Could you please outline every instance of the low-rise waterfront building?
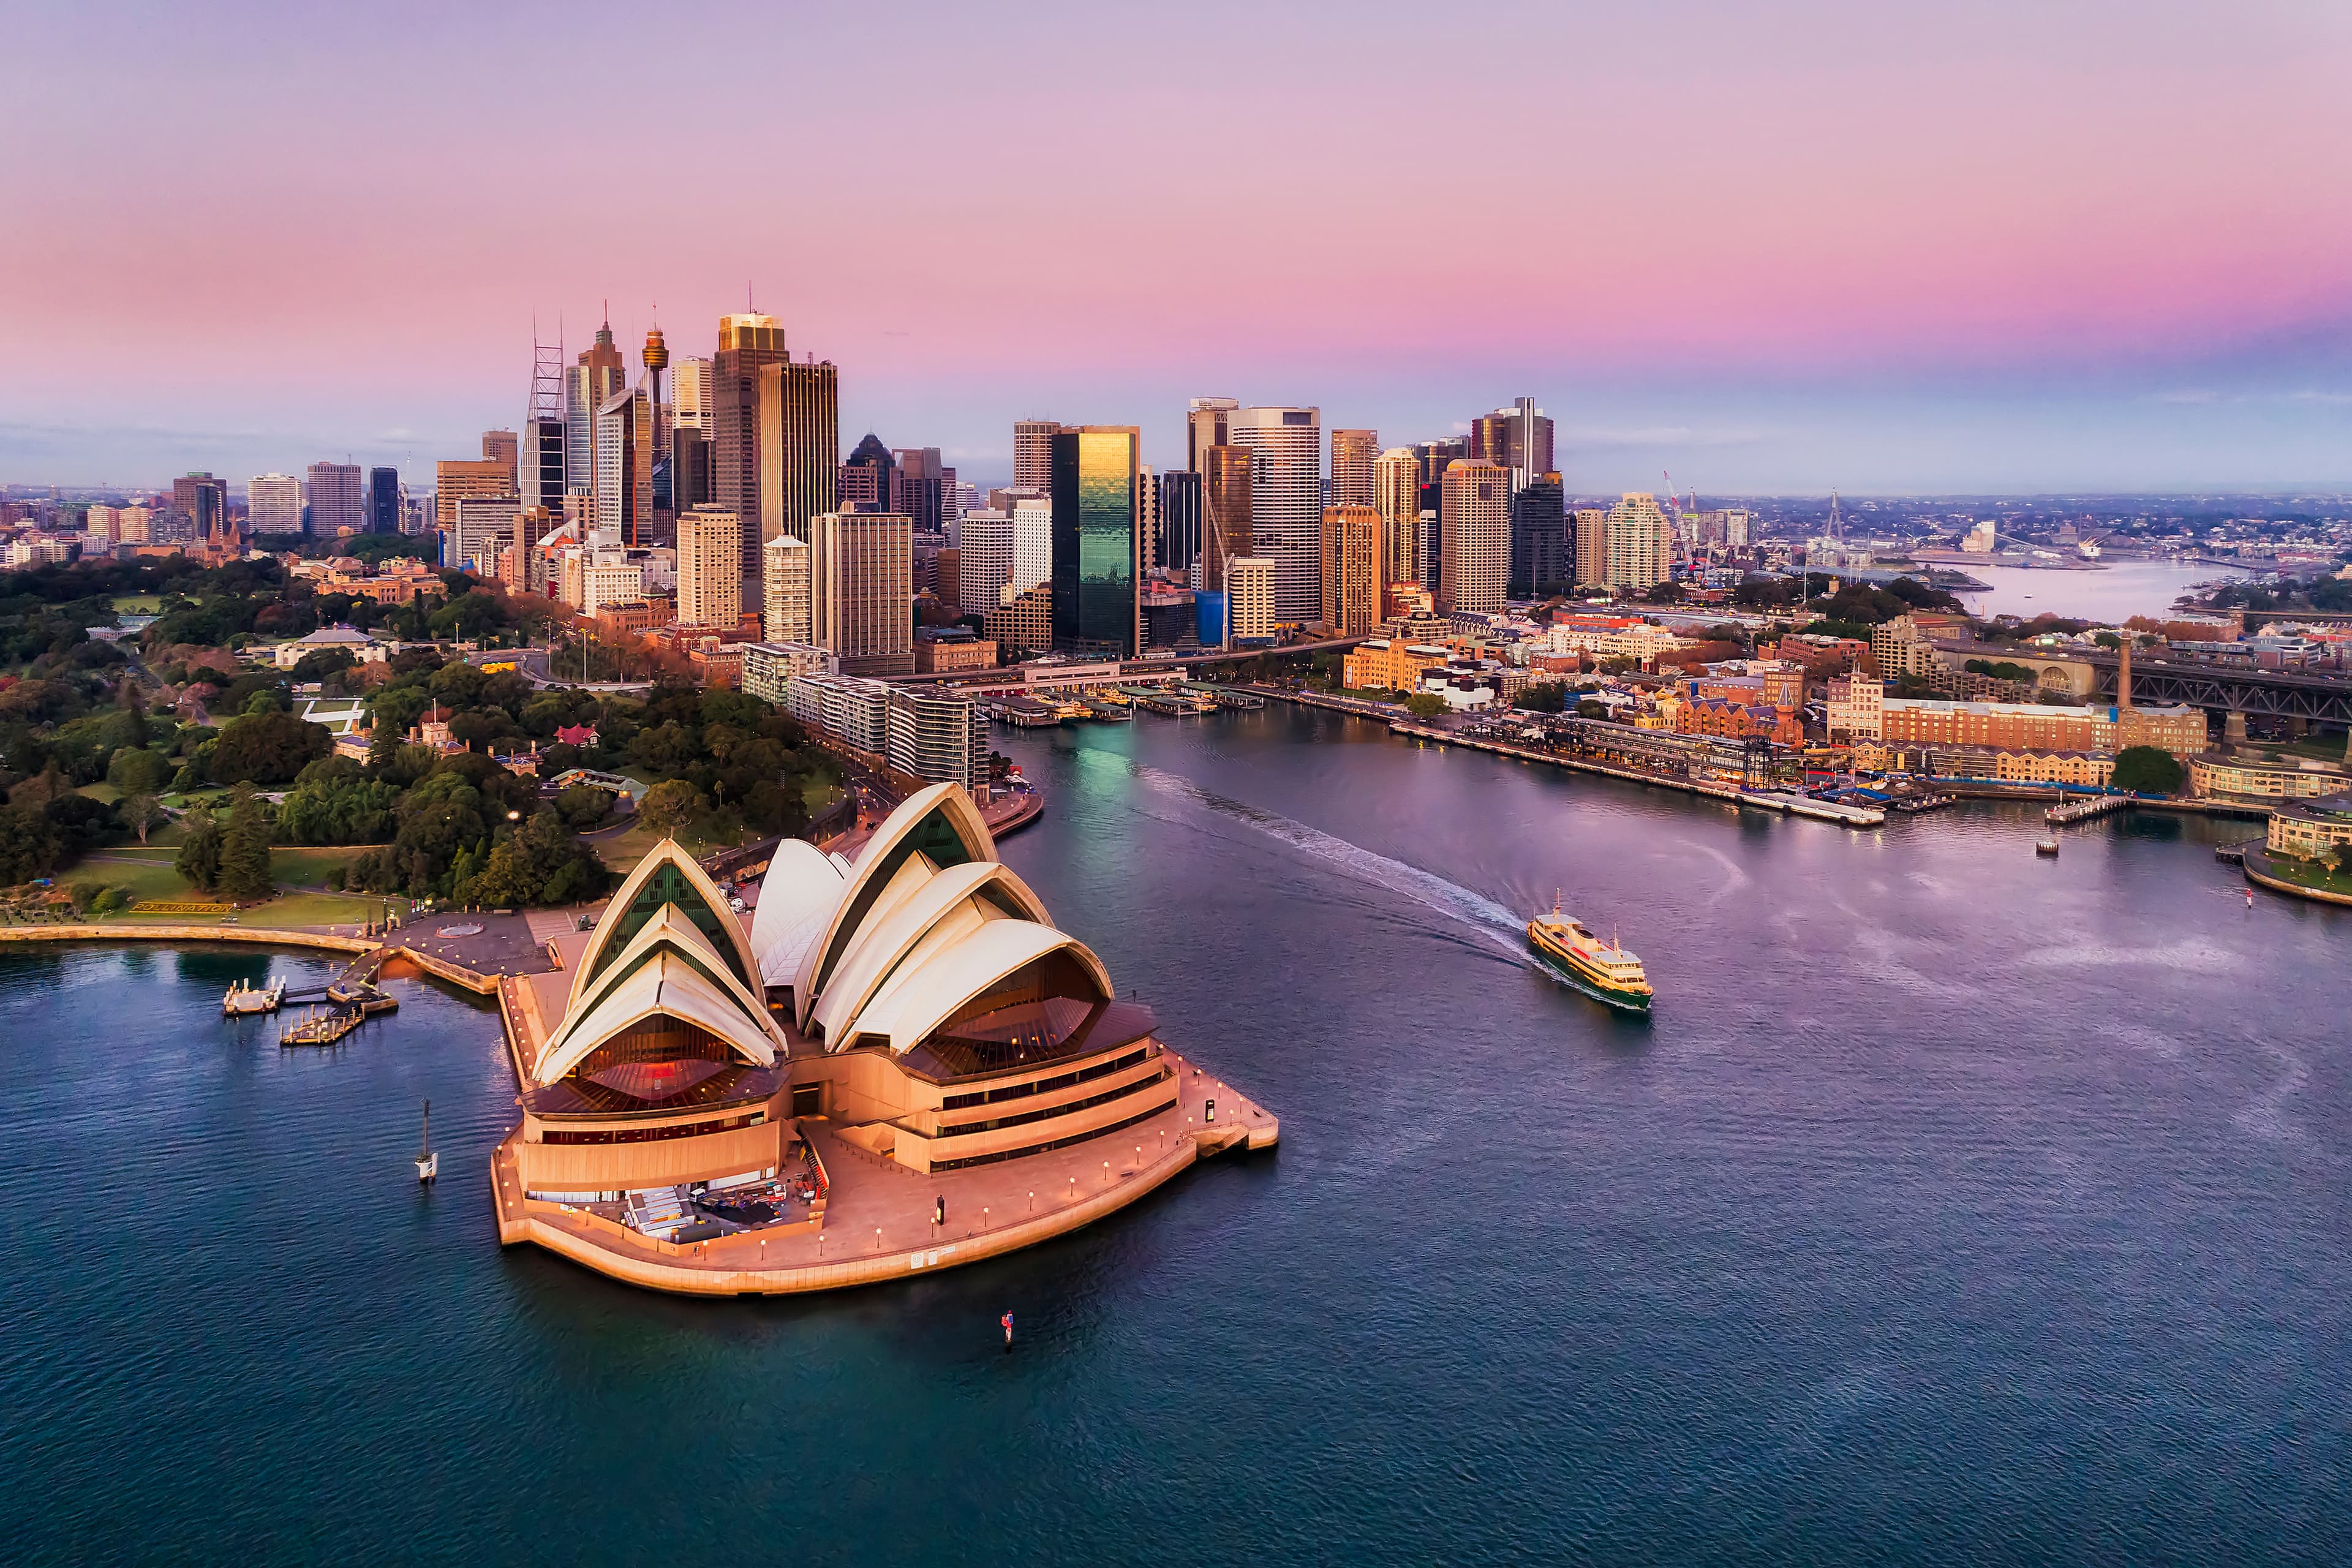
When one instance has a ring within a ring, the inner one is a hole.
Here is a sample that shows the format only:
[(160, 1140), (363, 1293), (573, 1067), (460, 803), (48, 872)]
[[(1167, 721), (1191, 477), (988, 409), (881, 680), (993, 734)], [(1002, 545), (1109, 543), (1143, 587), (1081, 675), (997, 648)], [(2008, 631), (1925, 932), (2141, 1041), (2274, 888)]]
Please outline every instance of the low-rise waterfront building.
[(2208, 752), (2188, 758), (2189, 792), (2195, 798), (2263, 804), (2315, 798), (2343, 793), (2351, 783), (2342, 764), (2314, 759), (2270, 760), (2229, 756)]
[(2265, 845), (2271, 852), (2316, 859), (2324, 851), (2352, 845), (2352, 795), (2337, 795), (2307, 801), (2283, 802), (2272, 813)]
[(1348, 689), (1410, 691), (1416, 689), (1423, 673), (1445, 663), (1451, 650), (1441, 645), (1410, 642), (1401, 637), (1377, 637), (1368, 639), (1347, 653), (1342, 665), (1342, 682)]

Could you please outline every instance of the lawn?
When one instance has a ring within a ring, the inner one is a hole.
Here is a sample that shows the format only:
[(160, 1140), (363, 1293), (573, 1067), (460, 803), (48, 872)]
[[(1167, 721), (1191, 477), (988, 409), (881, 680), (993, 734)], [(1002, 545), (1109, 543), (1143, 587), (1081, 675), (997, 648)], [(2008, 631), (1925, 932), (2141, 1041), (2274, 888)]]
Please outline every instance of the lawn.
[(119, 614), (147, 615), (160, 615), (162, 607), (160, 599), (154, 595), (128, 595), (113, 596), (112, 607)]
[(2352, 874), (2332, 872), (2319, 862), (2250, 847), (2245, 854), (2248, 865), (2258, 873), (2284, 881), (2335, 895), (2352, 896)]
[[(355, 922), (380, 915), (383, 900), (369, 895), (349, 895), (301, 890), (319, 889), (329, 868), (346, 864), (366, 850), (357, 847), (280, 847), (272, 848), (272, 872), (285, 892), (265, 906), (240, 913), (240, 923), (278, 926)], [(128, 889), (135, 900), (199, 901), (203, 897), (173, 868), (173, 848), (151, 846), (143, 849), (134, 844), (95, 851), (57, 875), (62, 885), (87, 882)], [(210, 917), (184, 916), (133, 916), (162, 921)]]

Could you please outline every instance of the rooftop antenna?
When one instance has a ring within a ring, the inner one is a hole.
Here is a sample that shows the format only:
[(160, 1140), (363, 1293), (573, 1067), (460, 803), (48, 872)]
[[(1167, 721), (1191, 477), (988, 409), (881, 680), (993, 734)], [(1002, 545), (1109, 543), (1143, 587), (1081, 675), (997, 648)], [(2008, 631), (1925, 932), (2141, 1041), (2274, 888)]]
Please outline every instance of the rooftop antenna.
[(563, 353), (560, 327), (558, 342), (551, 345), (539, 339), (535, 311), (531, 327), (534, 343), (533, 369), (528, 416), (532, 420), (562, 420), (565, 416), (565, 402), (563, 385)]

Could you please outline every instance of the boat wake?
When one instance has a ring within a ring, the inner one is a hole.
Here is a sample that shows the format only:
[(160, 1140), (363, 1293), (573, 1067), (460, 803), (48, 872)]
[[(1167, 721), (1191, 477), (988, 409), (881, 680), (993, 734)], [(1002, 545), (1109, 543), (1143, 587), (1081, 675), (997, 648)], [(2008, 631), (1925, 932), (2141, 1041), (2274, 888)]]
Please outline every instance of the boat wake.
[(1148, 764), (1104, 755), (1104, 765), (1117, 765), (1160, 794), (1188, 802), (1252, 828), (1360, 881), (1409, 898), (1467, 927), (1516, 962), (1538, 968), (1522, 950), (1526, 919), (1479, 893), (1404, 862), (1380, 854), (1286, 817), (1208, 791), (1191, 780)]

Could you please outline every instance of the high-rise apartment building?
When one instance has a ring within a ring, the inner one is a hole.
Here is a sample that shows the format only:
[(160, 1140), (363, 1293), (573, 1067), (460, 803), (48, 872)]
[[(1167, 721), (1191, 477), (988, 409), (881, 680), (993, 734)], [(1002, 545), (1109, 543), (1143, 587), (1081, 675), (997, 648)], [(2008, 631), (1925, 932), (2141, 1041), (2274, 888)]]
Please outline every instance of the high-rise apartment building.
[(1275, 598), (1276, 563), (1268, 558), (1244, 556), (1227, 563), (1225, 589), (1230, 638), (1234, 643), (1265, 644), (1274, 641), (1277, 631), (1277, 616)]
[(734, 512), (715, 505), (702, 505), (679, 514), (677, 521), (677, 615), (679, 625), (733, 633), (740, 629), (741, 615), (741, 521)]
[(1378, 508), (1375, 471), (1378, 451), (1377, 432), (1368, 429), (1334, 429), (1330, 436), (1330, 505), (1359, 505)]
[(1136, 508), (1139, 458), (1139, 430), (1134, 426), (1081, 426), (1057, 431), (1052, 441), (1052, 572), (1055, 649), (1082, 658), (1135, 658), (1141, 648), (1138, 586), (1139, 556)]
[(1191, 469), (1178, 469), (1158, 476), (1158, 552), (1150, 563), (1163, 569), (1181, 573), (1189, 571), (1202, 549), (1202, 475)]
[(1255, 554), (1253, 531), (1255, 454), (1249, 447), (1226, 445), (1202, 449), (1202, 539), (1199, 585), (1207, 592), (1223, 592), (1227, 563)]
[(1570, 517), (1570, 537), (1574, 566), (1574, 581), (1580, 584), (1605, 584), (1607, 581), (1607, 511), (1602, 509), (1577, 509)]
[(1509, 591), (1531, 596), (1569, 582), (1572, 572), (1561, 478), (1555, 472), (1541, 473), (1516, 491), (1511, 501)]
[(1238, 400), (1226, 397), (1196, 397), (1189, 401), (1187, 414), (1187, 468), (1205, 474), (1206, 454), (1211, 447), (1231, 445), (1230, 429), (1232, 414), (1239, 407)]
[(1252, 494), (1253, 553), (1275, 561), (1274, 605), (1278, 623), (1301, 626), (1317, 618), (1321, 607), (1320, 532), (1322, 451), (1318, 408), (1259, 406), (1235, 409), (1228, 418), (1232, 441), (1253, 451)]
[(672, 430), (693, 429), (708, 439), (711, 434), (712, 361), (707, 357), (687, 356), (676, 360), (673, 367)]
[(110, 546), (121, 540), (117, 508), (101, 503), (92, 503), (84, 513), (84, 529), (86, 535), (102, 541)]
[(357, 465), (319, 462), (309, 467), (310, 531), (320, 538), (336, 538), (346, 532), (357, 534), (369, 531), (362, 470)]
[(1412, 574), (1417, 519), (1420, 510), (1420, 462), (1412, 448), (1401, 447), (1385, 450), (1374, 463), (1374, 505), (1382, 518), (1386, 535), (1385, 552), (1392, 572), (1401, 579)]
[(1051, 487), (1051, 439), (1061, 427), (1057, 421), (1031, 419), (1016, 421), (1013, 429), (1013, 488), (1044, 490)]
[(758, 552), (766, 540), (782, 535), (807, 540), (812, 517), (839, 509), (837, 488), (839, 468), (836, 367), (830, 362), (810, 359), (761, 365), (758, 379), (760, 527), (758, 541), (747, 540), (746, 574), (759, 570)]
[(1008, 512), (997, 508), (981, 508), (968, 512), (963, 520), (959, 563), (960, 602), (970, 605), (975, 612), (983, 614), (996, 607), (1012, 575), (1013, 551), (1012, 521)]
[[(766, 521), (761, 504), (761, 371), (789, 363), (783, 330), (772, 316), (748, 312), (721, 316), (711, 373), (711, 502), (745, 521), (746, 547), (751, 553), (741, 567), (745, 575), (757, 571), (758, 537)], [(780, 376), (776, 385), (780, 396), (783, 386)]]
[(1377, 510), (1367, 503), (1332, 504), (1323, 513), (1324, 603), (1321, 619), (1343, 636), (1368, 635), (1381, 623), (1384, 591), (1388, 579), (1384, 552), (1385, 526)]
[(116, 536), (121, 542), (142, 543), (150, 542), (152, 516), (152, 508), (132, 503), (119, 510), (116, 524)]
[(763, 544), (761, 580), (763, 599), (762, 633), (768, 643), (812, 644), (810, 544), (804, 540), (789, 534), (781, 534)]
[(1654, 494), (1644, 492), (1625, 492), (1620, 501), (1606, 513), (1604, 580), (1613, 587), (1642, 591), (1667, 580), (1671, 576), (1672, 529)]
[(1510, 472), (1499, 465), (1476, 458), (1451, 463), (1444, 473), (1440, 533), (1442, 554), (1438, 603), (1440, 614), (1489, 614), (1502, 609), (1506, 595), (1510, 516)]
[(255, 537), (297, 535), (303, 531), (303, 482), (298, 478), (274, 473), (251, 478), (247, 486), (247, 518), (249, 530)]
[(833, 511), (820, 514), (810, 521), (811, 642), (836, 654), (843, 674), (885, 676), (912, 674), (911, 520), (901, 513)]

